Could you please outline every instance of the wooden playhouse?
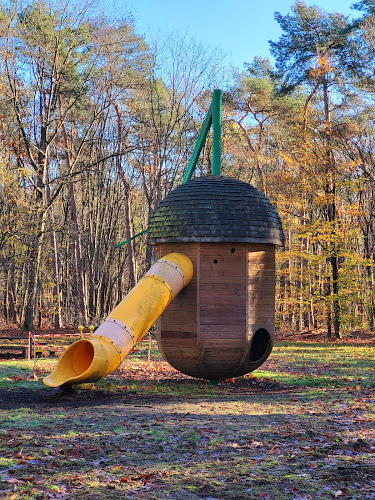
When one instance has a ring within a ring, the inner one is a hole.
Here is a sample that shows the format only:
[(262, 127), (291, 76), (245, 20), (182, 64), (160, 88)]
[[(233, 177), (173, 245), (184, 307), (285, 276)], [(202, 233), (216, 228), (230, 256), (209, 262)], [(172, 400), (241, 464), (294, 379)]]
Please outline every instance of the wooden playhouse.
[(157, 258), (172, 252), (183, 252), (189, 256), (194, 266), (194, 276), (189, 286), (181, 292), (161, 316), (156, 325), (158, 345), (166, 360), (179, 371), (195, 377), (219, 380), (246, 374), (260, 366), (270, 354), (274, 340), (275, 304), (275, 246), (284, 244), (284, 236), (280, 219), (275, 209), (266, 197), (251, 185), (233, 178), (212, 175), (185, 182), (169, 193), (156, 209), (149, 225), (148, 239), (150, 244), (157, 245)]

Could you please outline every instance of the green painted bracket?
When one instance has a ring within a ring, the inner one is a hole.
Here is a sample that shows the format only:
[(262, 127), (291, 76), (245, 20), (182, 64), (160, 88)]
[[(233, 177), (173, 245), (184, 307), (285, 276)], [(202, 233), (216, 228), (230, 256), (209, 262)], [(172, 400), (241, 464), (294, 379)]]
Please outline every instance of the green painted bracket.
[(195, 146), (191, 157), (182, 181), (184, 183), (191, 179), (196, 167), (199, 156), (204, 145), (211, 126), (213, 127), (213, 141), (212, 164), (212, 175), (220, 175), (221, 167), (221, 111), (222, 99), (221, 90), (217, 89), (214, 89), (213, 94), (213, 98), (210, 107), (203, 123)]
[(148, 232), (148, 229), (145, 230), (133, 236), (125, 241), (120, 243), (115, 246), (115, 248), (119, 248), (126, 244), (132, 240)]

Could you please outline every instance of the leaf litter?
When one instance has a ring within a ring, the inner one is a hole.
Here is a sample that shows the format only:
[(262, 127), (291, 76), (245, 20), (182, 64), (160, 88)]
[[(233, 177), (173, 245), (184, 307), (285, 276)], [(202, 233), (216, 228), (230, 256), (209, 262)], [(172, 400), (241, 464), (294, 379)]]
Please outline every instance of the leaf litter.
[(216, 384), (183, 376), (161, 361), (154, 364), (131, 358), (111, 378), (98, 383), (94, 390), (66, 392), (44, 388), (36, 381), (28, 380), (29, 390), (24, 384), (11, 390), (0, 391), (0, 408), (2, 416), (0, 435), (0, 499), (100, 499), (104, 498), (164, 499), (294, 499), (375, 499), (375, 435), (374, 356), (373, 345), (357, 346), (341, 345), (321, 351), (313, 344), (288, 343), (276, 346), (274, 354), (258, 374)]

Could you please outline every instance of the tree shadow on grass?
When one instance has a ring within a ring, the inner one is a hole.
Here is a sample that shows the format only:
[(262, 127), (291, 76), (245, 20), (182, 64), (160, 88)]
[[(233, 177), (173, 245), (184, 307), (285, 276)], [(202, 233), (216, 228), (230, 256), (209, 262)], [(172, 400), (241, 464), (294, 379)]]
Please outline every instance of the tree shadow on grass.
[(190, 399), (194, 401), (199, 401), (246, 398), (251, 397), (257, 398), (281, 396), (285, 397), (296, 396), (299, 392), (304, 399), (316, 397), (316, 392), (306, 388), (287, 386), (268, 379), (250, 379), (240, 378), (230, 382), (213, 383), (208, 381), (190, 379), (182, 381), (178, 380), (146, 381), (137, 381), (135, 387), (132, 380), (104, 380), (100, 386), (90, 390), (67, 390), (46, 388), (30, 390), (26, 388), (18, 388), (11, 390), (0, 390), (0, 409), (12, 409), (30, 407), (64, 407), (68, 408), (116, 404), (120, 403), (127, 405), (144, 404), (153, 405)]

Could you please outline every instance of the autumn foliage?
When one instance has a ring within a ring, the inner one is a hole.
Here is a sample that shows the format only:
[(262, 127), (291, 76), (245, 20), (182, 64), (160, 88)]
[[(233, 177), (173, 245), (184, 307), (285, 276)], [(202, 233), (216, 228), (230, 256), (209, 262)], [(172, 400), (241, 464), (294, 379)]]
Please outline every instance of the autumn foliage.
[[(181, 181), (211, 99), (213, 74), (218, 81), (220, 55), (185, 37), (172, 36), (151, 47), (136, 31), (131, 16), (115, 20), (85, 7), (36, 0), (20, 10), (14, 3), (1, 7), (0, 77), (0, 269), (2, 317), (5, 322), (30, 330), (48, 325), (99, 324), (143, 274), (155, 257), (143, 234), (118, 249), (116, 245), (146, 230), (153, 211), (162, 198)], [(244, 71), (233, 70), (228, 81), (223, 79), (223, 130), (222, 173), (252, 183), (270, 198), (282, 217), (287, 244), (277, 252), (277, 326), (280, 331), (322, 331), (335, 339), (354, 330), (370, 331), (375, 325), (374, 275), (375, 219), (373, 100), (373, 13), (366, 0), (356, 4), (356, 18), (351, 19), (297, 2), (288, 15), (274, 14), (283, 34), (270, 45), (275, 64), (258, 57), (246, 64)], [(211, 141), (209, 137), (197, 169), (198, 176), (211, 170)]]

